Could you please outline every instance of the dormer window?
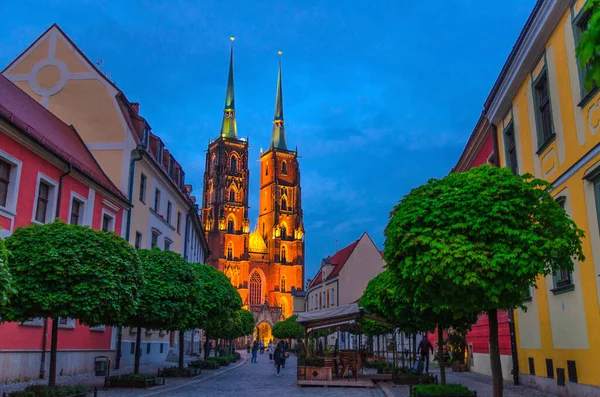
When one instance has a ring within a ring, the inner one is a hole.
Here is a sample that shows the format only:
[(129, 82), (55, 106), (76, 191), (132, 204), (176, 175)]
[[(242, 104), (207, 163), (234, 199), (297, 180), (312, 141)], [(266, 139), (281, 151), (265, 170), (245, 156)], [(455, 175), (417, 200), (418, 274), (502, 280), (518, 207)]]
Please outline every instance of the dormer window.
[(162, 162), (163, 154), (164, 145), (159, 139), (157, 150), (156, 159), (159, 164), (162, 165), (163, 161)]
[(168, 173), (171, 179), (174, 180), (175, 178), (175, 162), (173, 157), (171, 155), (169, 158), (168, 171)]
[(142, 143), (144, 146), (148, 146), (150, 130), (149, 131), (149, 126), (146, 124), (144, 127), (142, 139)]

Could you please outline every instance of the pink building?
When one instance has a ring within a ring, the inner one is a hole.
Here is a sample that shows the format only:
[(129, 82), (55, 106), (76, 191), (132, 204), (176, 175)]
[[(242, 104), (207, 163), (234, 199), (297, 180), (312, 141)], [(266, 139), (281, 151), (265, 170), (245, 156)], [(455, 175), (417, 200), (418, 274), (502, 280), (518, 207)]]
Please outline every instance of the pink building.
[[(128, 200), (103, 172), (74, 128), (65, 124), (6, 78), (0, 74), (0, 236), (4, 238), (12, 234), (16, 228), (34, 223), (46, 223), (58, 218), (68, 223), (84, 225), (121, 234), (124, 214), (130, 207)], [(50, 347), (50, 319), (46, 322), (41, 318), (33, 318), (23, 323), (4, 323), (0, 325), (0, 382), (25, 377), (36, 377), (49, 366), (49, 351), (45, 367), (41, 366), (43, 350)], [(58, 355), (57, 369), (64, 374), (92, 371), (94, 355), (114, 356), (114, 348), (111, 344), (113, 330), (109, 327), (89, 328), (70, 318), (59, 318)]]

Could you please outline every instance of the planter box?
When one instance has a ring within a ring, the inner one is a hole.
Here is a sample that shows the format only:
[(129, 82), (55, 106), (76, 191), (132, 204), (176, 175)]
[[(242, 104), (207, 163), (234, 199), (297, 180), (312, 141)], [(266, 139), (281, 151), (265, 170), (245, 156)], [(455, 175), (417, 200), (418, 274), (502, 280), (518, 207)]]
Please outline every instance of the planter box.
[(147, 388), (151, 387), (165, 384), (165, 378), (153, 378), (141, 380), (123, 379), (109, 379), (109, 387), (137, 388)]
[(297, 380), (313, 380), (332, 381), (332, 368), (328, 367), (320, 367), (298, 366)]

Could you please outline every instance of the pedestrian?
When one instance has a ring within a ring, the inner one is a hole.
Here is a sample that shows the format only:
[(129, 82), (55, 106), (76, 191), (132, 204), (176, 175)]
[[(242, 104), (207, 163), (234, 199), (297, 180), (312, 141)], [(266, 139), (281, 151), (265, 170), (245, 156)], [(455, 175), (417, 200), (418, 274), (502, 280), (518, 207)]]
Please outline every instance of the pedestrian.
[(275, 364), (277, 371), (277, 377), (281, 376), (280, 375), (280, 370), (285, 361), (284, 354), (285, 350), (285, 344), (283, 340), (280, 340), (277, 345), (274, 352), (274, 356)]
[(269, 362), (272, 362), (273, 360), (274, 348), (274, 344), (273, 346), (272, 340), (270, 340), (268, 345), (267, 348), (269, 355)]
[(251, 363), (257, 363), (257, 353), (259, 348), (259, 344), (258, 340), (255, 340), (252, 347), (252, 354)]
[(260, 340), (259, 346), (260, 350), (260, 351), (261, 356), (264, 352), (264, 341), (262, 340)]
[(289, 345), (287, 341), (284, 340), (279, 342), (283, 342), (283, 346), (282, 363), (282, 368), (285, 368), (285, 365), (286, 359), (288, 355)]
[(425, 371), (427, 374), (429, 367), (429, 355), (430, 351), (433, 352), (434, 348), (430, 341), (428, 339), (426, 334), (424, 334), (421, 341), (418, 346), (417, 353), (420, 353), (421, 361), (424, 363), (425, 367)]

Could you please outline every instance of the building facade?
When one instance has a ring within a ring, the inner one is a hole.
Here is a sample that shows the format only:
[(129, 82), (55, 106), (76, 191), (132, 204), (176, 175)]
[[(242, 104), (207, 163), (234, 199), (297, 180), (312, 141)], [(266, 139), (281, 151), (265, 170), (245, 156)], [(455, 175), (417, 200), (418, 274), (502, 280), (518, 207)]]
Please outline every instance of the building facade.
[[(155, 246), (180, 253), (189, 262), (204, 262), (208, 249), (198, 215), (199, 207), (195, 203), (191, 186), (185, 184), (185, 173), (183, 169), (158, 136), (153, 133), (149, 123), (139, 113), (139, 104), (130, 102), (122, 91), (99, 70), (57, 25), (53, 25), (3, 70), (3, 74), (20, 88), (67, 124), (74, 126), (100, 166), (112, 181), (128, 199), (131, 209), (122, 213), (119, 222), (124, 224), (120, 234), (136, 248), (151, 248)], [(167, 331), (145, 330), (142, 340), (142, 362), (165, 360), (170, 349), (175, 349), (176, 338)], [(118, 359), (117, 364), (127, 365), (132, 363), (135, 339), (135, 330), (126, 329), (114, 334)]]
[(298, 153), (287, 148), (284, 126), (281, 65), (280, 59), (277, 83), (275, 114), (270, 148), (260, 154), (260, 190), (258, 223), (251, 234), (248, 213), (249, 181), (248, 158), (248, 140), (238, 137), (235, 114), (233, 59), (233, 48), (232, 44), (222, 128), (219, 137), (209, 143), (206, 158), (202, 211), (202, 221), (211, 254), (207, 263), (224, 272), (239, 292), (245, 307), (254, 313), (256, 321), (256, 336), (267, 343), (271, 338), (271, 327), (280, 320), (290, 316), (294, 310), (292, 292), (303, 289), (304, 249), (304, 236)]
[[(5, 238), (11, 235), (15, 229), (32, 223), (45, 224), (58, 218), (67, 223), (89, 226), (97, 230), (103, 230), (120, 234), (123, 226), (123, 216), (130, 207), (128, 199), (110, 180), (98, 165), (74, 129), (63, 122), (3, 76), (0, 76), (0, 237)], [(37, 378), (48, 371), (49, 364), (50, 332), (52, 319), (33, 318), (22, 323), (9, 322), (0, 324), (0, 382), (12, 381), (26, 377)], [(59, 318), (57, 369), (65, 374), (93, 371), (93, 357), (114, 351), (111, 327), (88, 327), (71, 318)]]
[(553, 183), (552, 194), (585, 233), (582, 247), (587, 260), (575, 263), (573, 273), (563, 272), (537, 279), (537, 288), (532, 288), (525, 302), (528, 311), (518, 310), (515, 318), (518, 353), (518, 370), (522, 383), (565, 396), (594, 396), (600, 394), (600, 364), (596, 358), (600, 352), (600, 340), (597, 336), (600, 324), (600, 253), (599, 215), (600, 211), (600, 111), (600, 95), (596, 87), (588, 92), (582, 84), (587, 69), (578, 63), (575, 50), (580, 34), (586, 29), (590, 14), (581, 10), (585, 1), (560, 1), (540, 0), (536, 4), (485, 104), (485, 116), (494, 127), (500, 165), (511, 168), (515, 173), (528, 173)]
[[(464, 172), (484, 164), (497, 165), (494, 143), (494, 129), (487, 119), (482, 115), (479, 119), (457, 163), (452, 172)], [(478, 320), (466, 335), (468, 363), (472, 371), (491, 376), (491, 368), (489, 352), (489, 327), (487, 315), (482, 313), (478, 315)], [(505, 380), (513, 379), (513, 353), (511, 337), (511, 328), (514, 336), (514, 328), (513, 313), (501, 311), (498, 314), (498, 335), (501, 358), (502, 373)], [(433, 343), (437, 343), (437, 334), (429, 336)]]

